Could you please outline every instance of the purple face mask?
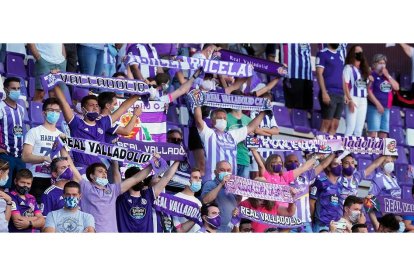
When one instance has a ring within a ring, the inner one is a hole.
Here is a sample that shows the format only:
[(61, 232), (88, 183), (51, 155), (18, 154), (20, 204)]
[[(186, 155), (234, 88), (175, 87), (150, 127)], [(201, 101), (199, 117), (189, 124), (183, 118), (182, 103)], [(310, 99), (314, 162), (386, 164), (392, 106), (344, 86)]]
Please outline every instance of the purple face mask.
[(293, 163), (286, 163), (286, 168), (288, 171), (295, 170), (298, 166), (296, 162), (291, 162)]
[(87, 111), (86, 116), (90, 121), (94, 121), (101, 115), (97, 112), (88, 112)]
[(221, 217), (222, 216), (218, 215), (217, 216), (212, 218), (208, 217), (207, 216), (206, 222), (212, 226), (213, 228), (217, 229), (221, 224)]
[(334, 176), (340, 176), (342, 171), (342, 165), (339, 165), (335, 167), (331, 167), (331, 171)]
[(73, 171), (69, 168), (71, 167), (67, 167), (57, 178), (56, 181), (65, 180), (72, 180), (73, 176)]
[(346, 176), (350, 176), (353, 175), (354, 171), (354, 167), (350, 166), (346, 168), (345, 167), (342, 169), (342, 173)]
[(281, 172), (282, 168), (282, 165), (280, 164), (276, 164), (278, 165), (272, 165), (272, 168), (275, 173), (277, 173)]

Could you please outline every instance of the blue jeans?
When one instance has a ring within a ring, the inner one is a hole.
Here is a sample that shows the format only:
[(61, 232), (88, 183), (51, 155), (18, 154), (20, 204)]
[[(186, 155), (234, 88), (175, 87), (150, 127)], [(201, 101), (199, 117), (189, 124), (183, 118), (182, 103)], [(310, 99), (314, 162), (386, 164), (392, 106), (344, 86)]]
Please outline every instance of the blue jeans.
[(290, 232), (293, 233), (313, 233), (312, 224), (309, 222), (304, 222), (303, 225), (303, 227), (300, 227), (292, 229), (291, 230)]
[(320, 223), (316, 222), (313, 225), (313, 231), (314, 233), (318, 233), (322, 230), (327, 230), (329, 233), (329, 227), (328, 225), (324, 225)]
[(250, 166), (241, 165), (237, 165), (237, 176), (243, 177), (244, 178), (248, 178), (249, 180), (250, 176)]
[(81, 73), (90, 75), (101, 76), (103, 71), (103, 60), (104, 50), (100, 50), (90, 47), (82, 45), (78, 45), (77, 51), (79, 64)]
[(384, 113), (380, 114), (377, 110), (375, 106), (371, 105), (368, 105), (367, 112), (367, 125), (368, 131), (373, 132), (380, 132), (389, 133), (390, 119), (390, 109), (384, 107)]
[(9, 178), (4, 188), (10, 188), (11, 186), (12, 180), (14, 180), (16, 173), (20, 170), (26, 168), (26, 164), (19, 158), (14, 157), (5, 153), (1, 153), (0, 155), (0, 159), (7, 161), (9, 164)]

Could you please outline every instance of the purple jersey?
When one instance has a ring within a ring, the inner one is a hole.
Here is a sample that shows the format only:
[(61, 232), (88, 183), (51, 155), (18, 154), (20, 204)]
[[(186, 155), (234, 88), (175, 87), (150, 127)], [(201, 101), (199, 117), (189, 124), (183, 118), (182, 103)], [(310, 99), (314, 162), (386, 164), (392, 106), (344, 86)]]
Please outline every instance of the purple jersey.
[(356, 67), (348, 64), (344, 68), (343, 74), (343, 78), (346, 83), (348, 83), (348, 87), (351, 95), (355, 97), (359, 97), (366, 98), (367, 96), (367, 80), (363, 80), (362, 77), (360, 70)]
[(0, 148), (8, 152), (12, 156), (17, 157), (21, 157), (22, 150), (23, 146), (23, 125), (25, 110), (25, 108), (18, 104), (16, 108), (10, 106), (4, 101), (0, 101)]
[(82, 200), (80, 202), (80, 206), (83, 211), (90, 214), (95, 218), (96, 232), (117, 232), (116, 211), (116, 198), (121, 194), (121, 189), (119, 184), (107, 184), (104, 189), (100, 189), (93, 184), (86, 180), (82, 180), (79, 184), (81, 185), (82, 196)]
[(118, 134), (116, 134), (117, 129), (121, 126), (116, 122), (113, 126), (106, 130), (105, 135), (105, 142), (111, 144), (113, 144), (117, 142), (118, 138)]
[[(35, 197), (33, 195), (27, 194), (25, 196), (26, 199), (22, 199), (16, 191), (11, 191), (9, 194), (12, 199), (11, 215), (18, 214), (24, 217), (33, 217), (38, 214), (42, 214), (38, 207), (36, 201)], [(35, 228), (32, 227), (30, 228), (20, 230), (16, 228), (14, 224), (12, 219), (10, 219), (9, 224), (9, 232), (35, 232)]]
[[(160, 216), (157, 216), (152, 207), (155, 199), (152, 188), (141, 191), (141, 197), (132, 197), (128, 191), (122, 194), (117, 198), (116, 205), (117, 223), (119, 232), (139, 232), (146, 233), (163, 232), (161, 224)], [(157, 232), (153, 230), (157, 228)]]
[(343, 176), (340, 176), (337, 181), (341, 188), (340, 198), (341, 202), (341, 204), (343, 204), (346, 198), (350, 195), (354, 195), (356, 196), (358, 192), (358, 188), (360, 183), (364, 176), (364, 171), (354, 171), (354, 172), (351, 178), (347, 178)]
[[(131, 44), (127, 46), (126, 52), (128, 55), (130, 54), (138, 56), (150, 58), (154, 58), (158, 59), (158, 54), (156, 48), (151, 44)], [(153, 66), (150, 66), (142, 64), (138, 64), (140, 70), (142, 75), (145, 79), (149, 77), (153, 78), (156, 76), (157, 72), (157, 67)]]
[(315, 211), (315, 222), (323, 225), (328, 226), (332, 220), (337, 221), (342, 217), (343, 213), (343, 206), (340, 200), (341, 186), (337, 183), (335, 184), (331, 183), (329, 179), (325, 177), (317, 179), (311, 187), (310, 192), (310, 198), (314, 199), (316, 200)]
[(300, 79), (312, 80), (311, 54), (311, 47), (309, 43), (283, 43), (280, 48), (281, 52), (281, 61), (288, 66), (288, 72), (289, 78)]
[(43, 216), (47, 216), (49, 212), (61, 209), (64, 207), (63, 193), (63, 189), (57, 186), (53, 185), (50, 186), (50, 187), (46, 189), (41, 198), (42, 203), (41, 204), (40, 208), (42, 212)]
[(376, 196), (390, 196), (396, 198), (401, 198), (401, 189), (395, 176), (388, 176), (383, 173), (384, 172), (378, 172), (372, 180), (371, 189), (370, 187), (369, 194)]
[(298, 190), (298, 195), (297, 193), (298, 200), (295, 202), (296, 206), (296, 211), (295, 216), (302, 220), (304, 222), (312, 222), (311, 217), (309, 201), (309, 187), (315, 180), (316, 175), (314, 169), (310, 169), (301, 175), (296, 178), (295, 181), (290, 184), (290, 186)]
[[(392, 104), (393, 97), (391, 84), (388, 80), (384, 75), (381, 75), (381, 76), (374, 71), (372, 71), (371, 74), (374, 79), (373, 85), (372, 86), (372, 90), (374, 95), (384, 108), (391, 108)], [(368, 101), (368, 104), (373, 105), (372, 101)]]
[(326, 48), (317, 53), (316, 62), (316, 67), (324, 68), (323, 75), (324, 80), (326, 88), (328, 92), (343, 95), (343, 85), (342, 76), (344, 64), (344, 59), (338, 50), (334, 52)]
[[(111, 128), (112, 125), (111, 116), (104, 116), (97, 120), (95, 125), (90, 125), (83, 120), (76, 116), (75, 115), (69, 123), (70, 132), (72, 137), (81, 138), (101, 142), (105, 142), (105, 134), (107, 130)], [(74, 162), (81, 164), (89, 165), (98, 162), (102, 161), (97, 157), (90, 155), (77, 152), (73, 152)]]

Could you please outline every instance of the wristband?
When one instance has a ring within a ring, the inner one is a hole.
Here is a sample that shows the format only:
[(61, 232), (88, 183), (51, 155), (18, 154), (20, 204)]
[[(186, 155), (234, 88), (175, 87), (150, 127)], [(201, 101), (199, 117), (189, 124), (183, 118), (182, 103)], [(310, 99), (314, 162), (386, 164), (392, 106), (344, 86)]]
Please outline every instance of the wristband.
[(33, 225), (32, 221), (29, 221), (29, 227), (33, 227)]
[(11, 206), (12, 204), (12, 202), (6, 202), (6, 205)]

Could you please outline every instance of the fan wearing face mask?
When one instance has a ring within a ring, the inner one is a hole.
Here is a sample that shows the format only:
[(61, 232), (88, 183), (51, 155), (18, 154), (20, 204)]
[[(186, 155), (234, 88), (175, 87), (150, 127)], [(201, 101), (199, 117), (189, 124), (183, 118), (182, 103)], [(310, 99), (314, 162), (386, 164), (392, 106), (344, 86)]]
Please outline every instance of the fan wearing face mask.
[(222, 219), (220, 210), (215, 202), (210, 202), (212, 203), (204, 204), (201, 208), (201, 214), (203, 222), (203, 227), (197, 231), (199, 232), (197, 233), (217, 233), (219, 228), (222, 223)]
[(331, 225), (331, 232), (346, 233), (352, 233), (352, 226), (356, 224), (365, 224), (366, 219), (362, 211), (363, 205), (363, 199), (358, 197), (354, 195), (349, 195), (345, 200), (343, 210), (343, 215), (339, 221), (346, 223), (346, 229), (341, 229), (337, 228), (335, 223), (331, 222), (330, 227)]
[(398, 180), (393, 173), (394, 167), (395, 157), (390, 156), (386, 156), (383, 160), (382, 165), (381, 163), (380, 171), (376, 174), (372, 180), (372, 184), (369, 191), (369, 195), (380, 196), (388, 196), (396, 198), (401, 198), (401, 189), (398, 183)]
[(8, 232), (8, 227), (9, 221), (11, 217), (11, 212), (12, 200), (10, 196), (5, 192), (5, 188), (4, 188), (9, 178), (8, 174), (9, 172), (9, 166), (8, 162), (5, 161), (0, 159), (0, 233), (3, 232)]
[(382, 54), (377, 54), (373, 57), (372, 70), (371, 75), (374, 80), (372, 86), (368, 91), (367, 125), (368, 136), (384, 138), (388, 137), (390, 123), (389, 122), (390, 110), (392, 106), (393, 96), (394, 92), (399, 90), (399, 85), (397, 81), (392, 78), (387, 68), (387, 57)]
[[(197, 168), (193, 168), (191, 171), (190, 178), (189, 182), (182, 192), (176, 193), (175, 196), (187, 200), (191, 201), (197, 204), (201, 209), (202, 203), (193, 195), (201, 190), (202, 185), (201, 180), (201, 171)], [(175, 227), (179, 233), (187, 233), (185, 232), (194, 233), (200, 231), (200, 226), (193, 221), (187, 219), (183, 217), (179, 217), (173, 216), (173, 222)]]

